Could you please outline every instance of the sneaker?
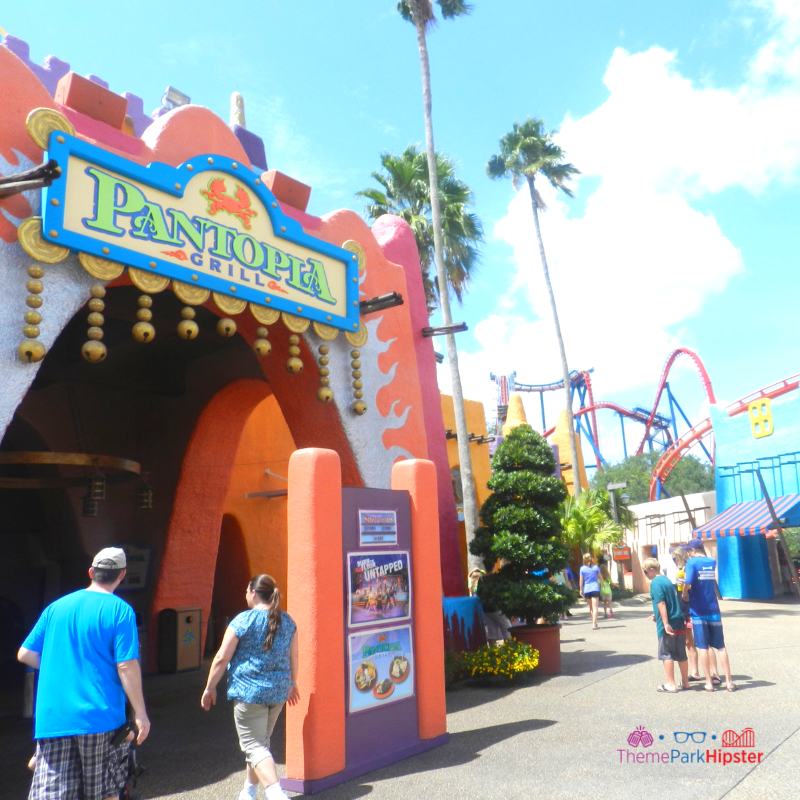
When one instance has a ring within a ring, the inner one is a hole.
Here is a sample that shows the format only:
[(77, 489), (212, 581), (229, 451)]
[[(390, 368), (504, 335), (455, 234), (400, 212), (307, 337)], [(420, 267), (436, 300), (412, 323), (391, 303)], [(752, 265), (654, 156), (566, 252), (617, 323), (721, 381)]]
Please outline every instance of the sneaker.
[(255, 800), (255, 796), (256, 790), (258, 784), (250, 784), (251, 788), (243, 787), (239, 795), (238, 800)]
[(283, 791), (279, 781), (265, 789), (265, 794), (266, 800), (289, 800), (288, 796)]

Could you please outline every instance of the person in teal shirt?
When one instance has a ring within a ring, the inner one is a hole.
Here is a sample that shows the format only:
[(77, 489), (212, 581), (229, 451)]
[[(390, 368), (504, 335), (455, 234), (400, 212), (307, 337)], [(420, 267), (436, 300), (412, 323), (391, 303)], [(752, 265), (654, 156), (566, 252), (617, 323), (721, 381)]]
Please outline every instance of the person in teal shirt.
[(657, 559), (651, 558), (644, 561), (642, 566), (644, 574), (650, 581), (650, 592), (653, 610), (652, 618), (656, 623), (658, 642), (658, 657), (663, 663), (666, 681), (656, 689), (663, 693), (675, 693), (679, 691), (674, 679), (674, 663), (678, 662), (681, 675), (681, 689), (689, 689), (688, 666), (684, 616), (681, 609), (676, 590), (670, 580), (661, 574), (661, 566)]

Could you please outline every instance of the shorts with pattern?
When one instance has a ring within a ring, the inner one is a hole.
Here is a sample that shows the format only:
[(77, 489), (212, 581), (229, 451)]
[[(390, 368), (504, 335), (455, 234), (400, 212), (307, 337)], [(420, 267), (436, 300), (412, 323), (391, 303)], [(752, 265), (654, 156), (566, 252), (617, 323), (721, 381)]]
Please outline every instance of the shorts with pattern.
[(119, 795), (127, 783), (129, 772), (128, 764), (129, 742), (124, 742), (115, 748), (111, 743), (116, 731), (43, 739), (37, 741), (36, 764), (28, 800), (102, 800)]
[(676, 630), (673, 636), (666, 635), (658, 638), (658, 656), (659, 660), (669, 660), (681, 662), (687, 661), (686, 646), (686, 639), (685, 630)]
[(692, 623), (695, 645), (699, 649), (707, 649), (710, 647), (720, 650), (725, 649), (723, 630), (721, 620), (718, 614), (711, 618), (692, 617)]

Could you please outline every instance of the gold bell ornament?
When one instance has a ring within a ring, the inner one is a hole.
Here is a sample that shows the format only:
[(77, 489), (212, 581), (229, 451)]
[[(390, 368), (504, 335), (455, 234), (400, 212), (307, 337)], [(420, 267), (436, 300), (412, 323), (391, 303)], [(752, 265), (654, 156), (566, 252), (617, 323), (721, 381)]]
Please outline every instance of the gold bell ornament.
[(253, 343), (252, 347), (257, 356), (264, 357), (270, 354), (272, 348), (271, 344), (268, 340), (268, 329), (265, 327), (259, 327), (256, 332), (257, 337)]
[(152, 305), (152, 299), (148, 294), (143, 294), (138, 299), (138, 305), (137, 318), (139, 321), (133, 326), (132, 333), (134, 338), (138, 341), (144, 343), (149, 343), (155, 338), (155, 327), (149, 322), (152, 318), (152, 311), (150, 310)]
[(218, 333), (225, 338), (233, 337), (237, 331), (237, 324), (231, 319), (226, 317), (218, 320), (216, 327)]
[(350, 352), (351, 358), (351, 365), (353, 381), (352, 384), (354, 391), (355, 402), (351, 405), (351, 409), (358, 415), (363, 415), (367, 409), (366, 403), (362, 400), (363, 396), (363, 383), (361, 380), (362, 375), (361, 371), (360, 352), (357, 348)]
[(292, 374), (298, 374), (303, 370), (304, 366), (302, 361), (299, 357), (300, 353), (299, 342), (299, 338), (296, 334), (289, 335), (289, 346), (288, 351), (290, 356), (286, 363), (286, 370)]
[(104, 299), (107, 290), (100, 284), (96, 284), (91, 287), (91, 298), (88, 304), (89, 312), (87, 319), (89, 326), (87, 333), (88, 339), (81, 348), (81, 356), (90, 363), (98, 363), (106, 359), (107, 349), (101, 340), (105, 336), (102, 328), (105, 319), (102, 313), (105, 307)]
[(328, 365), (329, 361), (328, 357), (329, 349), (328, 345), (322, 345), (317, 349), (320, 354), (318, 361), (320, 366), (319, 370), (320, 380), (320, 387), (317, 392), (317, 399), (323, 403), (330, 403), (333, 399), (333, 393), (329, 386), (330, 382)]
[(44, 288), (42, 280), (45, 271), (39, 264), (31, 264), (28, 269), (28, 274), (30, 278), (25, 286), (30, 293), (26, 301), (30, 310), (24, 315), (25, 323), (23, 330), (24, 340), (17, 349), (19, 359), (27, 363), (35, 363), (41, 361), (46, 354), (46, 348), (37, 340), (40, 334), (39, 325), (42, 319), (41, 313), (36, 310), (42, 306), (41, 294)]
[(191, 340), (196, 338), (199, 333), (199, 326), (194, 320), (195, 316), (195, 312), (193, 308), (186, 306), (181, 311), (182, 321), (178, 324), (177, 329), (178, 335), (185, 340)]

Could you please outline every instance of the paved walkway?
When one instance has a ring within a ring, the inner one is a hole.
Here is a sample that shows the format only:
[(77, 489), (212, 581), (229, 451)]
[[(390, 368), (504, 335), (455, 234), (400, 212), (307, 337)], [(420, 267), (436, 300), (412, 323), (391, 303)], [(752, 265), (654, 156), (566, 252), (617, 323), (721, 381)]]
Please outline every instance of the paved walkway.
[[(725, 634), (738, 691), (705, 693), (700, 687), (677, 695), (661, 695), (654, 690), (663, 680), (663, 669), (655, 657), (656, 642), (649, 604), (618, 607), (615, 619), (601, 620), (599, 631), (591, 631), (584, 607), (562, 629), (563, 674), (502, 688), (459, 687), (448, 693), (450, 744), (317, 795), (322, 800), (353, 800), (357, 798), (479, 800), (491, 798), (663, 798), (673, 800), (678, 797), (736, 800), (794, 797), (798, 792), (800, 755), (800, 605), (787, 602), (760, 603), (727, 601), (722, 604)], [(243, 774), (229, 707), (223, 703), (206, 715), (197, 705), (205, 674), (196, 673), (148, 678), (145, 686), (154, 729), (140, 756), (147, 769), (141, 785), (142, 797), (164, 800), (235, 800)], [(1, 721), (0, 730), (1, 795), (12, 800), (26, 797), (29, 723)], [(760, 764), (681, 763), (691, 755), (717, 749), (729, 754), (740, 753), (743, 747), (721, 748), (722, 733), (750, 728), (756, 745), (744, 752), (764, 753)], [(628, 735), (641, 726), (654, 737), (652, 747), (628, 746)], [(636, 763), (644, 754), (665, 753), (671, 763)], [(693, 733), (703, 744), (675, 743), (675, 732)], [(282, 760), (283, 744), (280, 735), (275, 742), (276, 755)]]

